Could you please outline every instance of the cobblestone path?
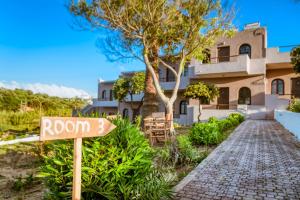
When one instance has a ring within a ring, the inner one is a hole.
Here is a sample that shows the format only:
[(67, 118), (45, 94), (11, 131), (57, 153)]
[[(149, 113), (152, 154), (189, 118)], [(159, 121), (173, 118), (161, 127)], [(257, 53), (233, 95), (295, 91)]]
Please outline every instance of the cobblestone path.
[(196, 168), (175, 187), (176, 196), (175, 199), (187, 200), (194, 199), (296, 199), (300, 200), (300, 146), (293, 136), (278, 123), (274, 121), (260, 120), (247, 120), (238, 127), (231, 135), (231, 136), (218, 147)]

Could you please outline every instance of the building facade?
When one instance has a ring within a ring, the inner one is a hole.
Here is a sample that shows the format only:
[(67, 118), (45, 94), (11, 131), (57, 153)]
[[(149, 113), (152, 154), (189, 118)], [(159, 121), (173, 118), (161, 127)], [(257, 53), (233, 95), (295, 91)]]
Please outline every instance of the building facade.
[[(278, 48), (267, 48), (267, 32), (266, 28), (262, 27), (260, 27), (258, 23), (245, 26), (244, 30), (239, 32), (232, 38), (221, 38), (217, 41), (215, 46), (206, 50), (206, 59), (202, 61), (193, 60), (186, 66), (182, 75), (177, 99), (174, 105), (174, 120), (181, 124), (191, 124), (197, 121), (199, 101), (185, 98), (183, 94), (186, 87), (191, 83), (199, 81), (215, 84), (220, 89), (220, 96), (213, 101), (201, 105), (202, 113), (201, 119), (205, 120), (212, 116), (223, 118), (233, 112), (241, 112), (249, 117), (259, 119), (272, 118), (274, 109), (279, 108), (286, 107), (293, 96), (300, 98), (300, 76), (294, 73), (290, 60), (289, 52), (280, 52)], [(140, 112), (140, 110), (131, 110), (128, 100), (121, 102), (116, 101), (111, 97), (112, 91), (113, 81), (99, 82), (98, 97), (90, 107), (90, 111), (109, 114), (114, 114), (119, 113), (125, 116), (132, 118)], [(159, 71), (159, 78), (161, 86), (166, 94), (171, 92), (175, 85), (175, 79), (172, 73), (165, 68), (161, 67)], [(134, 104), (137, 106), (144, 94), (135, 95)], [(164, 105), (161, 102), (160, 107), (161, 113), (165, 111)], [(128, 74), (124, 73), (120, 76), (125, 76)]]

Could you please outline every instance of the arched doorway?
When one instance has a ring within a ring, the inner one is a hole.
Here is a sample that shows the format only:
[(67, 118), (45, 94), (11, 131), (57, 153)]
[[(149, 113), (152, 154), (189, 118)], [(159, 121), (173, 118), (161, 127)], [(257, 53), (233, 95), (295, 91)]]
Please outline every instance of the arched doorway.
[(271, 88), (271, 94), (284, 95), (284, 81), (281, 79), (274, 79), (271, 84), (272, 85)]
[(241, 89), (240, 87), (239, 93), (238, 104), (242, 104), (251, 105), (251, 90), (247, 87), (242, 87)]
[(251, 58), (251, 46), (248, 44), (242, 44), (239, 49), (239, 53), (240, 55), (247, 54), (248, 54), (249, 58)]

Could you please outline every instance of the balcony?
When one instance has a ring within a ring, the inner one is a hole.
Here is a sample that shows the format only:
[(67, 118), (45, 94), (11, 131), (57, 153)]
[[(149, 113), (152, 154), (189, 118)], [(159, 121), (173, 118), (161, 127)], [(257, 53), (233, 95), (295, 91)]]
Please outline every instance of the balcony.
[(203, 64), (200, 62), (192, 59), (191, 66), (193, 66), (192, 76), (198, 76), (202, 78), (218, 77), (235, 76), (242, 76), (260, 74), (264, 74), (265, 72), (265, 64), (266, 60), (265, 58), (255, 59), (251, 59), (246, 55), (237, 55), (233, 56), (229, 56), (228, 61), (223, 62), (219, 62), (219, 58), (213, 58), (211, 59), (211, 63), (205, 64)]
[[(159, 78), (160, 84), (163, 90), (173, 90), (175, 86), (175, 78), (173, 77), (168, 77), (170, 78), (165, 77), (161, 77)], [(179, 89), (185, 89), (189, 83), (189, 75), (185, 75), (187, 76), (181, 76), (180, 85), (179, 84)], [(189, 74), (191, 69), (190, 68), (188, 73)]]
[(100, 99), (93, 99), (93, 106), (96, 107), (118, 107), (118, 101), (114, 100), (112, 100), (109, 98), (102, 98)]
[[(133, 97), (132, 101), (135, 102), (140, 102), (144, 96), (144, 93), (139, 93), (141, 94), (134, 94)], [(126, 102), (130, 102), (131, 100), (131, 99), (130, 95), (127, 95), (125, 99)]]
[(267, 69), (271, 69), (288, 68), (292, 68), (292, 66), (290, 63), (291, 61), (290, 54), (289, 50), (288, 52), (281, 52), (280, 53), (279, 48), (268, 48), (266, 52), (267, 60)]

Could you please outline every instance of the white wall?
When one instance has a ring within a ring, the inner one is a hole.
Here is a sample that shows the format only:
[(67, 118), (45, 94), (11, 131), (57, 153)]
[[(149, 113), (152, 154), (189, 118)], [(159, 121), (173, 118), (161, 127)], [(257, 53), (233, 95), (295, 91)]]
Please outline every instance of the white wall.
[[(208, 109), (204, 109), (200, 112), (202, 113), (200, 119), (202, 121), (206, 121), (211, 117), (215, 117), (219, 119), (222, 119), (227, 117), (232, 113), (236, 113), (240, 111), (234, 110), (226, 110)], [(198, 106), (194, 105), (195, 106), (188, 106), (187, 115), (187, 124), (192, 124), (196, 122), (198, 122), (198, 112), (199, 114)]]
[(287, 99), (281, 99), (280, 96), (276, 95), (274, 95), (266, 94), (265, 97), (265, 103), (267, 110), (271, 111), (275, 109), (279, 109), (283, 110), (286, 109), (289, 104), (289, 100)]
[(192, 123), (189, 123), (188, 118), (188, 116), (186, 115), (182, 115), (182, 114), (178, 117), (180, 118), (174, 118), (174, 121), (179, 124), (182, 125), (189, 125)]
[(280, 123), (288, 130), (292, 133), (300, 140), (300, 113), (291, 112), (286, 110), (275, 110), (275, 119)]

